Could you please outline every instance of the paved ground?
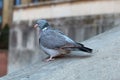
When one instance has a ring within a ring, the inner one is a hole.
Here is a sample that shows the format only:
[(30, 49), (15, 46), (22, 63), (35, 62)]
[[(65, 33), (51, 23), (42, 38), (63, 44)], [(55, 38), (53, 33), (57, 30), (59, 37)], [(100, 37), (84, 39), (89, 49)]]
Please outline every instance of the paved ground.
[(87, 41), (83, 42), (85, 45), (94, 49), (94, 51), (92, 55), (88, 55), (84, 53), (80, 52), (72, 52), (72, 54), (64, 56), (65, 57), (58, 58), (54, 61), (48, 62), (36, 62), (36, 64), (29, 65), (28, 67), (10, 74), (0, 79), (1, 80), (120, 80), (120, 26), (109, 31), (92, 38)]

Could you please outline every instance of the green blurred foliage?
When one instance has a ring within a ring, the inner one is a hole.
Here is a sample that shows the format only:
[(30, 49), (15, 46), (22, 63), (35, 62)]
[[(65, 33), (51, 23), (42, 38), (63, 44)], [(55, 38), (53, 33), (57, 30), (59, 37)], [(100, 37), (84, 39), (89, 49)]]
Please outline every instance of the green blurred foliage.
[(2, 30), (0, 32), (1, 32), (0, 37), (0, 49), (8, 49), (9, 39), (9, 25), (7, 23)]

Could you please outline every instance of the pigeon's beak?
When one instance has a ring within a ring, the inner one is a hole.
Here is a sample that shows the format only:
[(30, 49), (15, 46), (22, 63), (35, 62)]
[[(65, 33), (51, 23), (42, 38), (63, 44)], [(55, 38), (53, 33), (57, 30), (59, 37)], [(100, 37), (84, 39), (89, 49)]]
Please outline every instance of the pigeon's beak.
[(37, 28), (38, 26), (38, 24), (36, 24), (35, 23), (34, 28)]

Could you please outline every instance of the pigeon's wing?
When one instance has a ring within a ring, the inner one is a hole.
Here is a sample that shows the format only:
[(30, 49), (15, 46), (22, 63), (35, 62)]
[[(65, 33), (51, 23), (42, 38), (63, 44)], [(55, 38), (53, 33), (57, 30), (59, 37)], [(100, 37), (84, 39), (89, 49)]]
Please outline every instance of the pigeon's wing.
[(62, 33), (55, 30), (46, 30), (48, 31), (44, 31), (42, 34), (40, 38), (40, 44), (45, 47), (51, 49), (56, 49), (64, 47), (68, 47), (66, 46), (71, 47), (73, 47), (75, 43), (74, 41)]
[(63, 32), (57, 29), (56, 29), (53, 31), (61, 33), (63, 35), (65, 35)]

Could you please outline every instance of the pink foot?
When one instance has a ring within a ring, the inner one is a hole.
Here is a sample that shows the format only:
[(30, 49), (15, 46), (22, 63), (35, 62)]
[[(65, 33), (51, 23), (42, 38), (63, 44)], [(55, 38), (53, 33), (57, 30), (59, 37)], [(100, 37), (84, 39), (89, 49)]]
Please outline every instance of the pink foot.
[(51, 57), (47, 59), (44, 61), (48, 61), (46, 62), (51, 61), (56, 60), (53, 58)]
[(53, 61), (55, 59), (47, 59), (44, 61), (48, 62), (49, 61)]

